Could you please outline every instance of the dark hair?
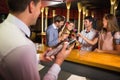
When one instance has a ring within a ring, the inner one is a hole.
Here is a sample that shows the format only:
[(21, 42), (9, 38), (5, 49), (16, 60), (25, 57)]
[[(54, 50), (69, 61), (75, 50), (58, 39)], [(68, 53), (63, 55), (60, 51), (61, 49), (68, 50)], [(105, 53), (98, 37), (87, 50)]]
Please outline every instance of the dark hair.
[(91, 23), (92, 21), (92, 25), (95, 30), (97, 27), (97, 20), (95, 19), (91, 16), (87, 16), (83, 19), (86, 19), (90, 21)]
[(87, 16), (83, 19), (87, 19), (91, 22), (95, 21), (94, 20), (92, 16)]
[(27, 4), (28, 6), (31, 1), (34, 1), (35, 5), (41, 0), (7, 0), (7, 3), (10, 11), (13, 12), (21, 12), (25, 10), (27, 6)]
[(54, 18), (54, 24), (56, 22), (65, 21), (65, 20), (64, 16), (58, 15), (57, 14)]

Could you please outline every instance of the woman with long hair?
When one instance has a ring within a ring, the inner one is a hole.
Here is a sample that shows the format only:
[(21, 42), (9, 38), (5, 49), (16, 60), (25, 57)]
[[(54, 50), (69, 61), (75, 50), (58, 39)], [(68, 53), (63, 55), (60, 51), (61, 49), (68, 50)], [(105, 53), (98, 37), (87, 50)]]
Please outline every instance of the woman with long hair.
[(119, 28), (116, 17), (112, 14), (105, 14), (103, 18), (103, 28), (100, 32), (98, 42), (98, 49), (97, 49), (94, 51), (100, 52), (115, 53), (120, 53), (120, 33)]

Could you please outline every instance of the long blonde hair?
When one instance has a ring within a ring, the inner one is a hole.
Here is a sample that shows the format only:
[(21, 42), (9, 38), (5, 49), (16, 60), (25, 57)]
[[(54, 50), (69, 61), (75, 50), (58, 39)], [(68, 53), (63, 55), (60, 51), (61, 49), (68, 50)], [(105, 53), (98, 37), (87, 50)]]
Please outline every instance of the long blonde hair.
[(105, 14), (103, 18), (105, 18), (107, 21), (107, 30), (112, 31), (110, 32), (115, 32), (119, 31), (119, 26), (118, 25), (116, 16), (115, 16), (112, 14)]

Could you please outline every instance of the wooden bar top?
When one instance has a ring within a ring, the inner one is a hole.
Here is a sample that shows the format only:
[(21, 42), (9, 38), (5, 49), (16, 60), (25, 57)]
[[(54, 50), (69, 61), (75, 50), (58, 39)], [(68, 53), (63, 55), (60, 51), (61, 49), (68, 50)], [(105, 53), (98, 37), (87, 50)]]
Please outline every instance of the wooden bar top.
[[(71, 62), (83, 64), (96, 67), (101, 68), (103, 68), (108, 70), (117, 71), (115, 72), (120, 72), (120, 55), (113, 54), (103, 53), (93, 52), (81, 51), (77, 49), (73, 49), (70, 54), (66, 59), (67, 61), (71, 61)], [(47, 49), (45, 46), (44, 51)]]
[(66, 59), (67, 60), (72, 62), (84, 64), (97, 67), (106, 69), (114, 71), (120, 72), (120, 55), (112, 54), (104, 53), (92, 52), (82, 51), (75, 49), (73, 49), (70, 54)]

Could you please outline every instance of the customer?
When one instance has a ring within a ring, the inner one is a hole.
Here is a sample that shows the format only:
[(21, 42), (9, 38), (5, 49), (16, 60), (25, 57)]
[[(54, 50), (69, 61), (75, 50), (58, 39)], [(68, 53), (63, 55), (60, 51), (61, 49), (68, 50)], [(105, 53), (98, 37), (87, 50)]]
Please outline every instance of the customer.
[[(36, 51), (35, 47), (33, 43), (30, 39), (26, 38), (30, 36), (30, 31), (28, 26), (33, 25), (35, 24), (38, 17), (40, 13), (41, 1), (39, 0), (7, 0), (10, 12), (7, 18), (4, 22), (0, 24), (0, 80), (40, 80), (39, 71), (38, 73), (37, 65), (38, 65), (36, 57)], [(60, 66), (69, 53), (70, 53), (71, 49), (70, 47), (70, 50), (66, 50), (66, 44), (65, 44), (62, 50), (58, 54), (56, 57), (55, 62), (46, 75), (45, 74), (44, 80), (57, 80), (58, 73), (60, 72)], [(53, 56), (49, 57), (45, 57), (45, 54), (41, 55), (40, 54), (40, 59), (44, 61), (48, 61), (53, 59)]]
[(60, 15), (56, 15), (54, 18), (54, 22), (49, 26), (48, 27), (46, 31), (46, 32), (47, 46), (52, 47), (54, 47), (55, 46), (69, 36), (65, 35), (59, 36), (58, 29), (62, 27), (64, 23), (65, 19), (64, 17)]
[(77, 37), (72, 36), (72, 35), (75, 25), (73, 21), (67, 21), (59, 33), (59, 36), (65, 35), (65, 34), (69, 37), (65, 40), (69, 39), (73, 39)]
[(59, 33), (59, 36), (62, 36), (62, 34), (68, 34), (69, 35), (72, 30), (73, 30), (75, 25), (73, 21), (69, 21), (65, 23), (65, 24)]
[(81, 31), (81, 33), (78, 33), (79, 39), (79, 41), (81, 45), (81, 50), (90, 51), (92, 51), (93, 50), (95, 45), (96, 45), (97, 41), (98, 41), (97, 32), (94, 28), (93, 30), (94, 19), (90, 16), (86, 16), (88, 17), (85, 17), (84, 22), (85, 30)]
[(103, 18), (103, 28), (100, 33), (99, 36), (98, 49), (97, 49), (94, 51), (100, 52), (115, 53), (119, 53), (120, 55), (120, 35), (119, 26), (118, 26), (116, 17), (112, 14), (105, 14)]

